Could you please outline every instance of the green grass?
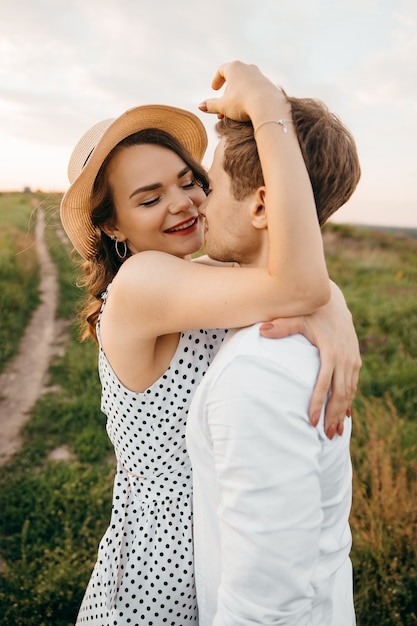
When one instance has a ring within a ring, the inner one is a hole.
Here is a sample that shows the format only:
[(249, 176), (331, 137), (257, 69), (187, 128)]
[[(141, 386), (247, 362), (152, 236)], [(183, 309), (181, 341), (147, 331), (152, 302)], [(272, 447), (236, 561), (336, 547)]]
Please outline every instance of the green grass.
[[(382, 398), (388, 391), (399, 414), (414, 419), (417, 403), (417, 316), (417, 240), (400, 238), (376, 230), (355, 228), (354, 237), (344, 235), (331, 244), (327, 257), (330, 275), (342, 288), (354, 316), (360, 343), (363, 364), (360, 383), (361, 392), (367, 397)], [(333, 236), (340, 233), (340, 227), (331, 226)]]
[(2, 509), (4, 518), (1, 527), (3, 557), (8, 564), (4, 574), (0, 579), (0, 613), (2, 626), (68, 626), (74, 623), (77, 606), (81, 600), (92, 565), (92, 555), (96, 553), (98, 537), (104, 532), (109, 511), (109, 495), (113, 470), (107, 466), (101, 465), (91, 466), (76, 462), (64, 463), (45, 463), (35, 472), (19, 468), (19, 464), (15, 464), (15, 469), (7, 471), (2, 480)]
[(332, 277), (342, 288), (354, 316), (360, 342), (363, 364), (360, 379), (360, 391), (354, 405), (354, 430), (351, 447), (354, 470), (354, 491), (351, 521), (353, 540), (352, 558), (355, 578), (355, 602), (359, 626), (413, 626), (417, 624), (417, 368), (417, 242), (415, 238), (400, 237), (378, 230), (340, 226), (329, 226), (330, 244), (326, 247), (329, 271)]
[[(326, 251), (331, 277), (342, 287), (355, 319), (363, 356), (360, 390), (353, 406), (352, 456), (354, 468), (354, 499), (351, 518), (353, 538), (352, 557), (355, 575), (355, 598), (358, 626), (414, 626), (417, 622), (417, 416), (417, 297), (417, 241), (366, 228), (330, 225), (326, 229)], [(69, 343), (63, 358), (53, 362), (50, 373), (50, 391), (39, 400), (23, 432), (25, 446), (0, 473), (0, 554), (4, 565), (0, 580), (0, 623), (4, 626), (70, 626), (74, 620), (96, 556), (97, 546), (109, 520), (114, 462), (105, 430), (105, 419), (99, 409), (100, 397), (95, 345), (79, 343), (77, 327), (73, 324)], [(47, 198), (48, 246), (59, 269), (61, 294), (59, 317), (71, 321), (78, 305), (77, 271), (62, 242), (55, 234), (58, 216), (52, 199)], [(49, 452), (65, 443), (73, 454), (73, 460), (56, 462), (48, 460)]]
[(352, 457), (355, 470), (353, 487), (354, 497), (351, 518), (353, 545), (352, 557), (355, 580), (355, 601), (359, 625), (364, 626), (413, 626), (417, 624), (417, 468), (415, 460), (416, 436), (413, 444), (409, 441), (404, 445), (403, 431), (408, 422), (400, 417), (387, 395), (385, 400), (363, 400), (361, 418), (355, 421), (355, 433), (352, 444)]
[[(49, 197), (42, 200), (46, 209), (48, 248), (59, 269), (60, 297), (58, 316), (71, 324), (70, 339), (63, 358), (52, 363), (49, 381), (51, 388), (36, 404), (31, 420), (23, 428), (24, 446), (2, 470), (0, 476), (0, 554), (4, 564), (0, 582), (0, 623), (4, 626), (72, 626), (96, 555), (98, 543), (107, 525), (110, 514), (114, 464), (112, 449), (105, 431), (105, 418), (100, 409), (100, 390), (97, 369), (97, 351), (92, 343), (80, 344), (77, 325), (73, 319), (80, 293), (75, 286), (77, 272), (65, 246), (55, 232), (58, 222), (57, 206)], [(49, 452), (65, 443), (75, 458), (70, 461), (48, 461)]]
[(39, 302), (38, 289), (38, 265), (37, 254), (34, 239), (34, 229), (33, 208), (30, 194), (0, 194), (0, 346), (0, 372), (4, 370), (6, 363), (16, 354), (20, 338), (28, 322), (33, 311)]

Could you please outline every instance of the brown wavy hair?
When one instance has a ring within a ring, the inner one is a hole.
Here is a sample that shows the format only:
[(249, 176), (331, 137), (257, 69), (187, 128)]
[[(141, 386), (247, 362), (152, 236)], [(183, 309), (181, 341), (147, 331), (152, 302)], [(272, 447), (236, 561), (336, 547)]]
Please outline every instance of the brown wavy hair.
[[(114, 242), (102, 229), (106, 226), (111, 226), (115, 223), (116, 215), (113, 199), (113, 191), (109, 182), (108, 171), (109, 164), (117, 153), (127, 147), (143, 144), (157, 144), (173, 151), (190, 167), (198, 184), (207, 192), (209, 186), (206, 171), (173, 136), (159, 129), (145, 129), (129, 136), (123, 140), (112, 150), (104, 161), (96, 177), (91, 198), (91, 220), (96, 229), (95, 255), (82, 263), (83, 278), (82, 285), (87, 290), (87, 298), (80, 313), (81, 331), (82, 340), (92, 337), (97, 343), (96, 326), (102, 302), (102, 295), (117, 273), (123, 261), (116, 254)], [(128, 249), (126, 258), (132, 255)]]
[[(336, 115), (329, 111), (326, 105), (319, 99), (287, 97), (292, 109), (292, 119), (312, 186), (320, 227), (324, 224), (333, 213), (346, 203), (355, 190), (361, 175), (361, 170), (355, 141), (351, 133)], [(228, 118), (224, 118), (215, 125), (219, 138), (225, 137), (225, 145), (223, 167), (230, 178), (232, 193), (237, 200), (242, 200), (265, 183), (257, 150), (252, 122), (236, 122)]]

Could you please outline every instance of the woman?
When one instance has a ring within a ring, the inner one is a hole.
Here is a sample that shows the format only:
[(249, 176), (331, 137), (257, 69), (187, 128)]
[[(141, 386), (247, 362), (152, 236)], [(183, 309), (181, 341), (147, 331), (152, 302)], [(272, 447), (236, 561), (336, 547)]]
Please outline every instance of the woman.
[[(107, 415), (107, 430), (115, 448), (118, 465), (115, 481), (111, 523), (100, 544), (98, 558), (76, 624), (183, 624), (197, 622), (192, 550), (191, 471), (184, 438), (186, 414), (194, 390), (213, 357), (226, 331), (200, 330), (242, 326), (264, 319), (312, 313), (329, 298), (329, 287), (313, 196), (295, 133), (283, 133), (280, 124), (271, 125), (270, 133), (261, 133), (258, 147), (268, 194), (266, 204), (272, 239), (268, 270), (210, 266), (189, 261), (187, 257), (201, 248), (203, 241), (203, 222), (198, 210), (208, 193), (208, 178), (199, 164), (206, 147), (206, 134), (200, 120), (186, 111), (154, 105), (134, 108), (111, 123), (106, 122), (93, 127), (76, 146), (68, 168), (72, 184), (61, 203), (62, 222), (75, 247), (86, 260), (84, 266), (87, 286), (93, 297), (87, 313), (88, 329), (98, 340), (103, 412)], [(218, 114), (252, 121), (255, 127), (270, 119), (288, 120), (291, 111), (284, 95), (254, 67), (235, 62), (221, 67), (216, 80), (227, 80), (226, 92), (218, 102)]]

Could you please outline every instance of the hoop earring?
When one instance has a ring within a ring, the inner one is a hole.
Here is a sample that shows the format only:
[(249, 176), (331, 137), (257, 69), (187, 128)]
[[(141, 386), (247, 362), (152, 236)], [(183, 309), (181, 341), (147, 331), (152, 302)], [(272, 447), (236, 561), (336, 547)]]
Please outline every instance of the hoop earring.
[[(116, 238), (115, 241), (115, 251), (118, 258), (122, 261), (126, 259), (127, 255), (128, 248), (127, 247), (126, 241), (119, 242)], [(122, 252), (120, 252), (119, 248), (119, 244), (123, 244), (124, 247)]]

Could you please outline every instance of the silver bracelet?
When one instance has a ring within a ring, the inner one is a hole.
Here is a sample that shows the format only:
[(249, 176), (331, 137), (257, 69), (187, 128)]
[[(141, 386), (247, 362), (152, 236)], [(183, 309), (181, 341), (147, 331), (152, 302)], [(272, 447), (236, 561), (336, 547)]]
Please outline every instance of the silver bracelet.
[(288, 131), (288, 125), (289, 123), (293, 123), (293, 121), (285, 118), (280, 118), (282, 119), (272, 120), (267, 120), (259, 124), (254, 131), (254, 136), (256, 136), (256, 134), (261, 127), (267, 124), (273, 123), (281, 125), (283, 133), (286, 134)]

